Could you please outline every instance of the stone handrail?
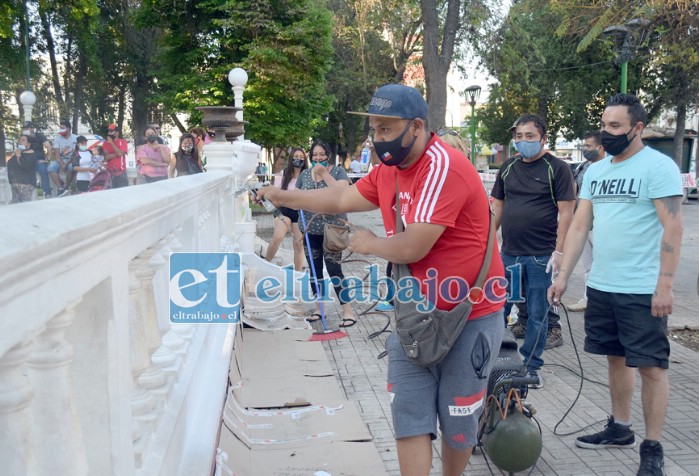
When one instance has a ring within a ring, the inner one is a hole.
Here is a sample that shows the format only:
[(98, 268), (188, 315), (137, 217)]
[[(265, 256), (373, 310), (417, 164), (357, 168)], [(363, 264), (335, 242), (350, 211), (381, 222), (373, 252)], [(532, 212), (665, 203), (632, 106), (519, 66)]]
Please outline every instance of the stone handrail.
[(227, 379), (227, 373), (235, 325), (170, 325), (168, 317), (168, 258), (170, 251), (235, 251), (237, 225), (233, 222), (233, 177), (223, 172), (210, 172), (151, 184), (0, 207), (0, 389), (0, 475), (144, 475), (207, 474), (211, 471)]

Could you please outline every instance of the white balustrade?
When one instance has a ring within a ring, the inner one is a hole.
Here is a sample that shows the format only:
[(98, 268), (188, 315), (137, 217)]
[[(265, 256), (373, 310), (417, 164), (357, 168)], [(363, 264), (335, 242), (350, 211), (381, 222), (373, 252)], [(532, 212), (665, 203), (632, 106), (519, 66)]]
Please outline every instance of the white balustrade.
[(234, 223), (233, 178), (230, 173), (213, 171), (137, 187), (130, 187), (51, 200), (0, 207), (0, 325), (4, 331), (0, 335), (0, 475), (144, 475), (208, 474), (215, 455), (216, 438), (226, 386), (234, 325), (170, 325), (169, 317), (167, 260), (171, 251), (217, 252), (222, 245), (240, 247), (230, 241), (241, 234)]

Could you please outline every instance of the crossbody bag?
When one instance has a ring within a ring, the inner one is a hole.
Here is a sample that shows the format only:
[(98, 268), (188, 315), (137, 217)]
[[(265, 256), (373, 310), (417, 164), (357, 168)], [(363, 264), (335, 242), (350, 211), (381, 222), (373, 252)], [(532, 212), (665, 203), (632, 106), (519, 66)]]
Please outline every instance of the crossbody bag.
[[(461, 333), (466, 324), (474, 303), (469, 293), (468, 298), (449, 311), (436, 309), (428, 313), (420, 312), (417, 308), (418, 303), (413, 301), (405, 302), (396, 299), (394, 303), (395, 309), (395, 328), (402, 347), (407, 357), (415, 364), (421, 366), (430, 366), (439, 363), (448, 353)], [(485, 281), (491, 260), (494, 244), (494, 222), (489, 212), (490, 221), (488, 241), (484, 258), (481, 268), (473, 288), (482, 288)], [(412, 275), (407, 264), (394, 264), (392, 275), (394, 282), (399, 283), (401, 278)], [(400, 210), (398, 183), (396, 180), (396, 228), (397, 234), (404, 231)]]

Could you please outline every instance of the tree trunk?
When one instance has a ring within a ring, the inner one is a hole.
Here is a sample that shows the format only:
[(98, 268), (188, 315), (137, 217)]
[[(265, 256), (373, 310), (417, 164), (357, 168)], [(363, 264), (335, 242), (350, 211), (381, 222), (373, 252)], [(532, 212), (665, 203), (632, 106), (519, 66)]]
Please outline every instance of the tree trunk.
[(6, 137), (5, 128), (5, 116), (4, 118), (5, 105), (4, 94), (0, 91), (0, 166), (6, 166), (6, 154), (5, 141)]
[(682, 172), (687, 172), (682, 169), (682, 159), (684, 140), (684, 136), (686, 119), (687, 107), (686, 102), (682, 100), (683, 101), (678, 102), (676, 110), (676, 128), (674, 136), (673, 149), (673, 158)]
[(427, 101), (429, 105), (428, 122), (429, 129), (434, 131), (444, 126), (447, 100), (447, 76), (453, 55), (461, 4), (461, 0), (447, 0), (447, 13), (443, 29), (444, 35), (440, 36), (441, 31), (436, 0), (420, 0), (423, 22), (423, 56), (422, 60), (425, 76)]
[(180, 132), (181, 134), (185, 134), (187, 131), (186, 127), (183, 125), (175, 113), (173, 113), (169, 116)]
[(51, 31), (51, 27), (48, 15), (49, 14), (40, 7), (39, 10), (39, 14), (42, 26), (42, 32), (45, 40), (50, 61), (52, 81), (54, 88), (54, 92), (59, 111), (59, 120), (63, 120), (67, 114), (66, 104), (64, 100), (58, 72), (55, 50), (55, 45)]
[(87, 66), (87, 60), (85, 52), (81, 52), (79, 55), (79, 60), (78, 73), (75, 79), (74, 85), (73, 102), (73, 115), (72, 130), (77, 133), (80, 121), (83, 102), (84, 84), (84, 78), (86, 74)]

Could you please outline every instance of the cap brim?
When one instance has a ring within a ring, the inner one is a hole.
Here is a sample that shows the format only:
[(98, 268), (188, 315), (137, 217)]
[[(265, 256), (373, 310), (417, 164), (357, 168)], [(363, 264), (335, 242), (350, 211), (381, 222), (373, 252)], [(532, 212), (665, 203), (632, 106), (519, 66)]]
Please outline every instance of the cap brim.
[(410, 118), (406, 118), (398, 116), (374, 114), (366, 112), (348, 111), (346, 112), (349, 114), (374, 117), (382, 118), (395, 119), (410, 120)]

